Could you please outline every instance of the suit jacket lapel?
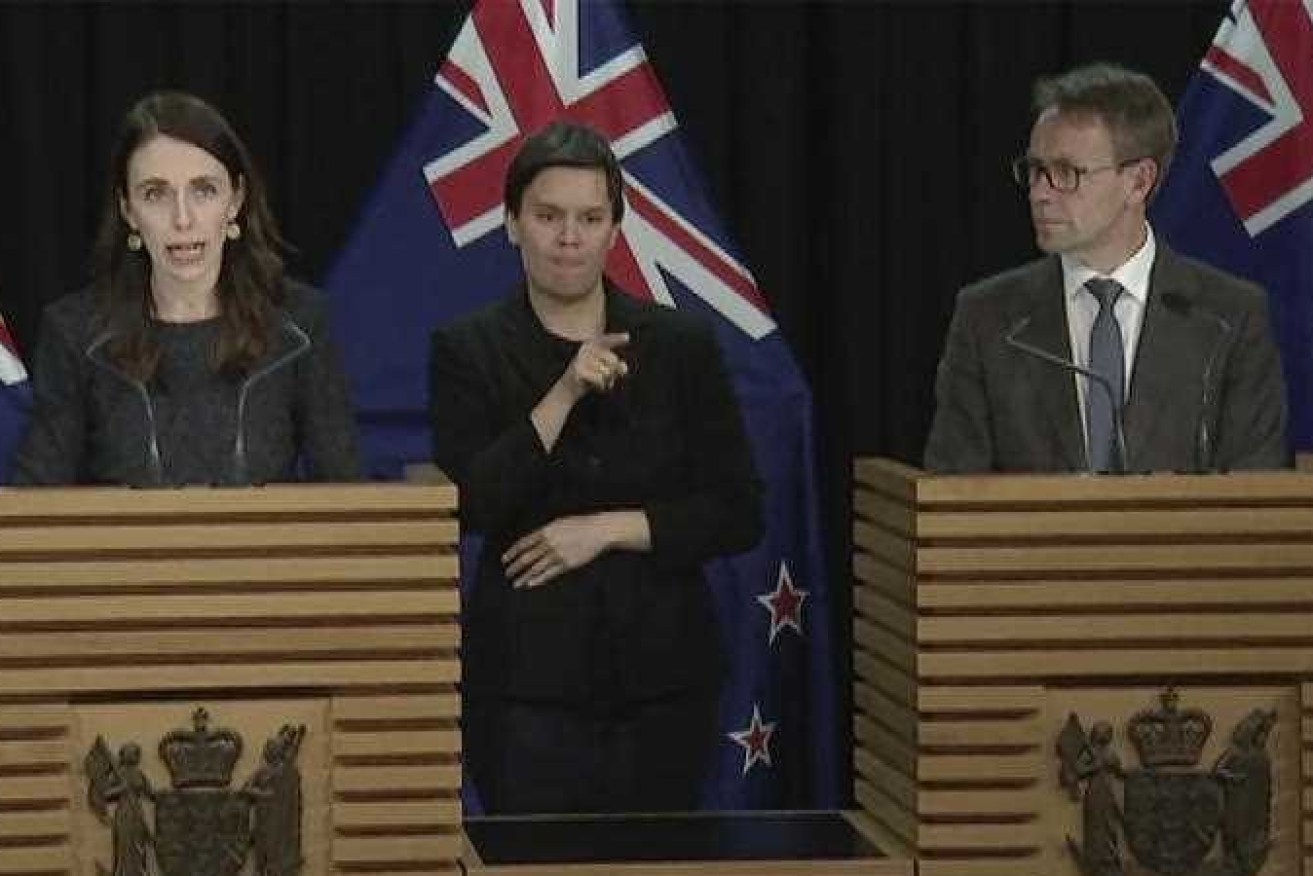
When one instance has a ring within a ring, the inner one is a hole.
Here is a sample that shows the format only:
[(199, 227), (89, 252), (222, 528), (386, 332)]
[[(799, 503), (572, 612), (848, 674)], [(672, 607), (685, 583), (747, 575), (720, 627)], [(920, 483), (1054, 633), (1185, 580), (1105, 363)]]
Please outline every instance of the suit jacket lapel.
[[(1083, 425), (1076, 396), (1074, 379), (1071, 373), (1055, 365), (1027, 356), (1031, 379), (1038, 392), (1038, 406), (1049, 423), (1036, 434), (1056, 434), (1064, 468), (1080, 471), (1087, 467)], [(1061, 265), (1057, 256), (1043, 261), (1030, 276), (1027, 307), (1023, 315), (1030, 315), (1031, 321), (1020, 337), (1035, 346), (1071, 361), (1070, 337), (1065, 306)]]
[[(1124, 419), (1132, 470), (1162, 467), (1144, 448), (1180, 446), (1180, 436), (1168, 437), (1172, 431), (1193, 430), (1198, 427), (1190, 413), (1196, 396), (1193, 389), (1200, 381), (1202, 359), (1206, 358), (1210, 341), (1208, 332), (1201, 332), (1199, 321), (1191, 318), (1190, 313), (1197, 291), (1175, 255), (1160, 241), (1150, 280), (1146, 309), (1137, 346)], [(1162, 303), (1166, 294), (1178, 296), (1185, 306), (1169, 308)]]

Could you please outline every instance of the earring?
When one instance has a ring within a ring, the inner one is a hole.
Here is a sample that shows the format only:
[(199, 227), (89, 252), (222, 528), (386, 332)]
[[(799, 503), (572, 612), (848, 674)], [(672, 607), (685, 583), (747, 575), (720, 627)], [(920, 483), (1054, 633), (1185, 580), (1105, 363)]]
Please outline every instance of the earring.
[(139, 252), (142, 248), (143, 242), (141, 236), (134, 230), (129, 232), (126, 238), (126, 243), (127, 249), (133, 252)]
[(231, 241), (235, 241), (241, 237), (242, 231), (240, 226), (234, 219), (229, 221), (226, 227), (225, 232), (227, 239)]

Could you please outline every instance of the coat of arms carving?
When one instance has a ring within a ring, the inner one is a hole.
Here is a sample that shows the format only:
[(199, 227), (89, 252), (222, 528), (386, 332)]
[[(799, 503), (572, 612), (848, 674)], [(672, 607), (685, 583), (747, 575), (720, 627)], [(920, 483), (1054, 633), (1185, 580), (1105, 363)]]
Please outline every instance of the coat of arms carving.
[(1234, 726), (1227, 747), (1208, 772), (1197, 769), (1213, 729), (1213, 719), (1199, 708), (1180, 709), (1178, 693), (1170, 688), (1160, 695), (1161, 708), (1138, 711), (1126, 725), (1126, 735), (1138, 757), (1140, 769), (1126, 770), (1113, 747), (1114, 729), (1108, 721), (1096, 721), (1087, 732), (1076, 714), (1070, 714), (1056, 741), (1061, 764), (1060, 783), (1082, 807), (1080, 840), (1068, 836), (1067, 845), (1083, 876), (1123, 876), (1128, 873), (1128, 854), (1146, 868), (1164, 876), (1255, 876), (1264, 865), (1270, 848), (1272, 793), (1271, 760), (1266, 747), (1277, 716), (1274, 710), (1254, 709)]
[(159, 741), (158, 754), (170, 774), (171, 789), (156, 790), (142, 770), (140, 745), (126, 741), (114, 755), (103, 737), (98, 736), (84, 759), (90, 808), (112, 828), (112, 876), (235, 876), (253, 853), (256, 876), (291, 876), (301, 871), (301, 783), (296, 761), (306, 727), (287, 724), (265, 743), (260, 765), (239, 789), (230, 788), (232, 774), (244, 748), (241, 736), (230, 729), (210, 729), (208, 712), (200, 707), (193, 715), (193, 728), (172, 730)]

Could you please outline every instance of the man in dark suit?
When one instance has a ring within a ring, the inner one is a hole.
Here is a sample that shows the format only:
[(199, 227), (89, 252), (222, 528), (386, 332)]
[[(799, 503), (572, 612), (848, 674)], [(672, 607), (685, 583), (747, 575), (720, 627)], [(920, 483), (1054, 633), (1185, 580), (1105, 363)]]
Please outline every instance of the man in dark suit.
[(1035, 120), (1027, 153), (1013, 163), (1014, 178), (1028, 193), (1037, 244), (1047, 257), (976, 283), (960, 292), (938, 371), (936, 411), (925, 453), (926, 468), (944, 472), (1017, 471), (1190, 471), (1288, 467), (1286, 394), (1263, 289), (1171, 251), (1154, 233), (1146, 218), (1147, 205), (1164, 177), (1177, 142), (1172, 107), (1150, 78), (1112, 65), (1096, 64), (1037, 82), (1034, 98)]

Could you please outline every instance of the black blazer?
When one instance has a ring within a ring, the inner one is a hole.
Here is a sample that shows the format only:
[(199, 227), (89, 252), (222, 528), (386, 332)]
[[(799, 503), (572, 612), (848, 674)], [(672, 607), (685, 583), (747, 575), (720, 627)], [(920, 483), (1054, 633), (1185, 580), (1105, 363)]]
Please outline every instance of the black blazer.
[[(528, 699), (607, 702), (640, 699), (672, 690), (715, 687), (723, 674), (718, 632), (700, 565), (711, 558), (749, 549), (761, 533), (759, 486), (737, 405), (711, 330), (685, 315), (608, 289), (606, 296), (607, 332), (629, 332), (631, 343), (621, 351), (631, 372), (614, 393), (586, 395), (572, 411), (551, 453), (545, 452), (528, 415), (561, 374), (579, 346), (546, 333), (522, 291), (434, 333), (431, 350), (431, 401), (435, 461), (460, 486), (462, 526), (485, 536), (475, 584), (465, 607), (463, 649), (464, 687), (470, 694)], [(516, 591), (506, 582), (499, 556), (518, 537), (561, 516), (617, 509), (646, 511), (653, 540), (650, 553), (611, 551), (543, 586)]]
[[(1287, 403), (1279, 356), (1273, 338), (1263, 289), (1172, 251), (1159, 241), (1124, 414), (1129, 471), (1179, 471), (1285, 467), (1292, 463), (1287, 441)], [(1087, 467), (1082, 421), (1072, 374), (1007, 345), (1005, 336), (1028, 317), (1019, 339), (1070, 360), (1071, 355), (1059, 257), (1051, 256), (969, 286), (959, 295), (936, 378), (936, 410), (924, 456), (927, 469), (944, 472), (1023, 471), (1084, 471)]]

